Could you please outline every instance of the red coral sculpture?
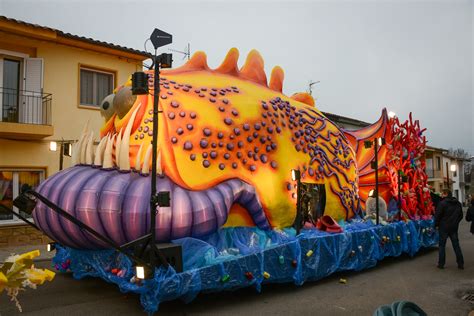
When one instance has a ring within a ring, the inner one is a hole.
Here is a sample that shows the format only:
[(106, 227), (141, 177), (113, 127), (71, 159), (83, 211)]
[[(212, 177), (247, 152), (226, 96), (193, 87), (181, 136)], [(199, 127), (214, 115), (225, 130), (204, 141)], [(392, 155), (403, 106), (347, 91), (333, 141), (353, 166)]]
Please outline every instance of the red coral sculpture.
[(413, 121), (411, 112), (408, 120), (401, 124), (397, 117), (390, 118), (388, 124), (388, 133), (386, 134), (387, 154), (386, 161), (389, 172), (388, 172), (391, 183), (391, 195), (398, 200), (399, 198), (398, 186), (399, 178), (399, 172), (407, 181), (401, 185), (401, 203), (402, 209), (411, 219), (428, 218), (433, 214), (434, 208), (430, 196), (430, 192), (427, 182), (426, 165), (424, 156), (424, 152), (426, 147), (426, 138), (422, 133), (427, 129), (421, 129), (420, 124), (418, 120)]

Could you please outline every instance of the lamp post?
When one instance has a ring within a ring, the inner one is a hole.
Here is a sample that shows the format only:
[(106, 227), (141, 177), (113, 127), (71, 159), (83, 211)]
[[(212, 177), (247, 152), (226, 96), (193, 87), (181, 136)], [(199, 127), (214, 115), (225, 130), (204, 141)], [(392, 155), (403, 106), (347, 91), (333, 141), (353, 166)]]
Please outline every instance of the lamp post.
[[(397, 178), (398, 186), (398, 218), (399, 222), (401, 220), (402, 206), (402, 192), (401, 194), (402, 187), (402, 183), (403, 183), (407, 182), (407, 178), (406, 175), (404, 175), (402, 170), (400, 168), (398, 171), (398, 180)], [(395, 112), (391, 111), (388, 112), (388, 116), (390, 119), (394, 119), (397, 116)]]
[(59, 170), (63, 170), (63, 164), (64, 158), (62, 157), (66, 156), (71, 157), (72, 153), (72, 142), (74, 141), (68, 140), (62, 140), (60, 141), (50, 141), (49, 146), (49, 150), (55, 152), (57, 151), (58, 147), (58, 142), (59, 144), (59, 153), (60, 151), (59, 160)]
[(450, 166), (450, 171), (447, 167), (447, 182), (448, 190), (451, 190), (450, 185), (449, 171), (453, 172), (457, 171), (456, 164), (451, 164)]
[(302, 225), (301, 202), (301, 174), (300, 170), (294, 169), (292, 171), (291, 169), (292, 179), (293, 181), (297, 181), (297, 191), (296, 195), (297, 200), (296, 205), (296, 215), (295, 220), (293, 226), (295, 228), (297, 235), (301, 229)]
[(401, 192), (401, 175), (402, 171), (400, 170), (398, 170), (398, 210), (399, 208), (398, 219), (400, 222), (401, 218), (401, 211), (402, 207)]
[[(159, 68), (171, 68), (172, 60), (172, 54), (165, 54), (157, 55), (158, 48), (166, 45), (172, 43), (172, 35), (158, 29), (155, 29), (151, 35), (150, 39), (155, 49), (155, 53), (153, 57), (154, 72), (153, 85), (153, 102), (152, 157), (151, 187), (150, 204), (150, 217), (151, 225), (149, 234), (128, 244), (127, 247), (138, 243), (143, 243), (142, 250), (148, 246), (150, 247), (148, 254), (149, 266), (136, 266), (137, 277), (142, 279), (153, 277), (153, 274), (157, 258), (163, 266), (168, 266), (168, 262), (156, 245), (156, 216), (159, 207), (170, 207), (170, 192), (157, 192), (156, 180), (157, 166), (158, 126), (159, 120), (158, 114), (163, 112), (159, 110), (160, 74)], [(148, 76), (142, 72), (137, 72), (132, 75), (132, 94), (148, 94)]]
[(403, 174), (403, 172), (402, 170), (398, 170), (398, 206), (399, 210), (398, 214), (398, 218), (399, 222), (401, 220), (402, 204), (402, 192), (401, 194), (402, 187), (402, 183), (406, 183), (407, 181), (407, 176)]

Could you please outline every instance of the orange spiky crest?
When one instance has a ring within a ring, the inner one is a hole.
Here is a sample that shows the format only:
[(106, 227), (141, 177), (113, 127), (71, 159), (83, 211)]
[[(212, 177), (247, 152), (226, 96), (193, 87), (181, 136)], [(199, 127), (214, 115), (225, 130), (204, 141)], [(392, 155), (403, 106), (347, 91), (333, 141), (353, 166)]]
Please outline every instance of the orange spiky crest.
[(198, 51), (193, 54), (193, 55), (190, 60), (189, 60), (182, 66), (175, 69), (165, 70), (161, 72), (164, 74), (175, 74), (185, 72), (200, 71), (205, 70), (209, 70), (209, 68), (207, 64), (207, 58), (206, 54), (202, 51)]
[(244, 66), (240, 70), (240, 77), (244, 78), (257, 83), (267, 86), (267, 80), (266, 75), (264, 69), (264, 63), (263, 59), (259, 53), (255, 50), (251, 50), (247, 56)]
[(293, 99), (299, 102), (301, 102), (311, 106), (315, 106), (315, 102), (312, 96), (309, 94), (305, 92), (300, 92), (302, 93), (296, 93), (291, 96), (291, 99)]
[(196, 52), (186, 64), (178, 68), (162, 70), (162, 75), (169, 75), (195, 71), (205, 71), (216, 72), (248, 80), (260, 84), (278, 92), (282, 92), (284, 73), (281, 67), (277, 66), (272, 70), (269, 86), (267, 83), (267, 77), (264, 70), (264, 62), (259, 52), (255, 50), (251, 50), (247, 56), (244, 66), (239, 71), (237, 63), (239, 56), (239, 52), (237, 48), (231, 48), (224, 59), (221, 65), (217, 69), (212, 70), (208, 67), (206, 54), (201, 51)]
[(270, 79), (269, 88), (276, 91), (282, 92), (284, 76), (284, 72), (282, 68), (278, 66), (275, 66), (272, 71)]
[(239, 57), (239, 53), (238, 49), (234, 47), (230, 49), (221, 65), (217, 68), (214, 70), (217, 72), (230, 75), (237, 76), (239, 75), (239, 72), (237, 62)]

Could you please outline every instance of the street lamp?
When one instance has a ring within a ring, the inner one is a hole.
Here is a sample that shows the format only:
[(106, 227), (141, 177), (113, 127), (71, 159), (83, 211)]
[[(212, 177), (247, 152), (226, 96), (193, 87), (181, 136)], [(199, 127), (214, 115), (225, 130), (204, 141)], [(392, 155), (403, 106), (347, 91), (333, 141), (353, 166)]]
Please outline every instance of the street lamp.
[(59, 150), (60, 154), (59, 161), (59, 170), (63, 170), (63, 156), (66, 156), (71, 157), (72, 155), (72, 142), (74, 141), (68, 140), (61, 140), (59, 141), (50, 141), (49, 146), (49, 150), (53, 152), (59, 151), (58, 150), (58, 142), (59, 144)]
[[(450, 183), (449, 170), (447, 170), (447, 187), (449, 191), (450, 189)], [(455, 172), (457, 169), (457, 168), (456, 164), (451, 164), (450, 166), (450, 170), (451, 172)], [(447, 166), (447, 163), (446, 164)]]
[(49, 145), (49, 150), (55, 152), (57, 151), (57, 142), (55, 141), (51, 141)]
[(375, 171), (375, 192), (374, 192), (376, 203), (376, 223), (378, 226), (379, 222), (379, 206), (378, 199), (379, 195), (378, 184), (378, 147), (384, 145), (385, 143), (385, 138), (381, 137), (377, 137), (373, 141), (369, 140), (364, 141), (364, 146), (367, 150), (373, 146), (374, 146), (374, 153), (375, 151), (374, 161), (371, 162), (371, 166)]
[(457, 168), (456, 164), (451, 164), (450, 169), (453, 173), (454, 172), (458, 169)]

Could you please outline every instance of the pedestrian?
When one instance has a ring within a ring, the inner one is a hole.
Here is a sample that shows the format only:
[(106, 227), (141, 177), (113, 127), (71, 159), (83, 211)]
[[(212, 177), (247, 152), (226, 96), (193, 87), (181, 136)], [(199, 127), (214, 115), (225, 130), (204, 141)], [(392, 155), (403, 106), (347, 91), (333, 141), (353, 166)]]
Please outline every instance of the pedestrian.
[(446, 188), (442, 193), (442, 200), (439, 204), (435, 214), (435, 226), (439, 231), (439, 253), (438, 268), (443, 269), (445, 264), (445, 248), (448, 237), (450, 238), (456, 257), (457, 264), (459, 269), (464, 269), (464, 261), (462, 251), (459, 244), (458, 231), (459, 224), (463, 216), (461, 203), (457, 199), (452, 196), (452, 192)]
[(436, 210), (438, 205), (441, 200), (441, 197), (435, 192), (434, 188), (431, 188), (430, 192), (430, 196), (435, 210)]
[(466, 214), (466, 221), (471, 222), (470, 231), (474, 236), (474, 196), (472, 196), (470, 202), (469, 207)]

